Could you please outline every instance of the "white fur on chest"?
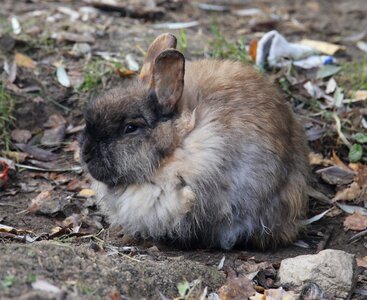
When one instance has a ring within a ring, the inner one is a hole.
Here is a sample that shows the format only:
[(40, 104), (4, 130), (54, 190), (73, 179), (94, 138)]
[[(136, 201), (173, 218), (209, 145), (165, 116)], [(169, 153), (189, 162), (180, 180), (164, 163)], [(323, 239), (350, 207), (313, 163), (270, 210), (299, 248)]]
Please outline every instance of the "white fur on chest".
[[(199, 124), (183, 141), (181, 147), (177, 148), (171, 157), (157, 170), (156, 174), (152, 179), (152, 183), (136, 184), (123, 187), (110, 189), (102, 183), (96, 181), (93, 186), (97, 193), (97, 197), (102, 208), (109, 218), (111, 225), (121, 225), (126, 233), (132, 234), (139, 232), (144, 236), (158, 237), (173, 233), (174, 229), (183, 217), (191, 208), (196, 200), (190, 185), (194, 182), (197, 176), (207, 176), (212, 168), (217, 168), (220, 164), (224, 142), (221, 136), (217, 134), (218, 124), (211, 122), (211, 117), (207, 114), (207, 119)], [(185, 182), (183, 186), (180, 178), (183, 178)]]

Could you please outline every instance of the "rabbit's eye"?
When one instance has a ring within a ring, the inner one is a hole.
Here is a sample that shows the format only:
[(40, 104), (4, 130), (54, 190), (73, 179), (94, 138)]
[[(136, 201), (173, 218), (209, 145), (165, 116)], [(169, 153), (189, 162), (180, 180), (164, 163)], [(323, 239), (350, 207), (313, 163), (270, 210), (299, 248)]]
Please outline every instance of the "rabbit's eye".
[(127, 134), (134, 132), (138, 129), (138, 126), (132, 124), (128, 124), (125, 126), (124, 133)]

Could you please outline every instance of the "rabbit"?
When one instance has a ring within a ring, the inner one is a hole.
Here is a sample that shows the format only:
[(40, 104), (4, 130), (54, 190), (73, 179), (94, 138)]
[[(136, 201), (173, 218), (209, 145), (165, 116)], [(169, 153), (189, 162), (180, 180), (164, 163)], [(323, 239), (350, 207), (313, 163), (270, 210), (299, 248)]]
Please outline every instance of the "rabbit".
[(177, 40), (172, 34), (166, 33), (157, 37), (148, 49), (140, 75), (125, 88), (116, 87), (102, 94), (87, 105), (85, 112), (86, 127), (82, 133), (80, 144), (83, 164), (94, 180), (93, 185), (100, 205), (111, 225), (121, 225), (126, 235), (170, 243), (187, 248), (216, 248), (228, 250), (234, 247), (255, 247), (259, 249), (272, 248), (292, 243), (303, 228), (301, 221), (307, 211), (308, 202), (307, 189), (309, 168), (308, 161), (308, 148), (304, 131), (278, 89), (254, 68), (235, 61), (206, 59), (189, 62), (176, 48)]

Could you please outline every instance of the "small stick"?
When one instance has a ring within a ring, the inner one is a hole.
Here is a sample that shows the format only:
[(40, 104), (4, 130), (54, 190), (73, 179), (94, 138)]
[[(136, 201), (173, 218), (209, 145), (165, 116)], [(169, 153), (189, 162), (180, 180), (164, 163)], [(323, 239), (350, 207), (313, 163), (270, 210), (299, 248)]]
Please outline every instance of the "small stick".
[(70, 171), (79, 173), (80, 172), (82, 171), (82, 167), (78, 166), (74, 166), (69, 168), (54, 168), (48, 169), (32, 166), (27, 165), (19, 164), (16, 163), (15, 165), (20, 168), (21, 168), (38, 171), (49, 172), (70, 172)]
[(326, 231), (322, 240), (318, 243), (317, 248), (317, 253), (325, 249), (326, 246), (330, 239), (331, 235), (334, 230), (334, 228), (332, 227), (328, 227), (326, 230)]
[(360, 232), (351, 237), (349, 240), (350, 243), (355, 241), (364, 236), (367, 235), (367, 229), (365, 230)]

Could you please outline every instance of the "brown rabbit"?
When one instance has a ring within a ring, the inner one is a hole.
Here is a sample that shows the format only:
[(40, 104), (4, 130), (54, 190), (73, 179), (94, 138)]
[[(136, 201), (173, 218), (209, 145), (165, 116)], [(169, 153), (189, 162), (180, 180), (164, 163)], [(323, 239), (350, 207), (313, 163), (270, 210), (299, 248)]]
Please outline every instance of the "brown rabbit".
[(96, 180), (94, 185), (101, 205), (111, 224), (121, 225), (127, 234), (174, 242), (187, 247), (216, 247), (229, 249), (237, 245), (254, 245), (261, 248), (293, 242), (301, 228), (300, 221), (306, 212), (307, 204), (308, 151), (304, 131), (277, 89), (255, 70), (233, 61), (203, 60), (185, 63), (185, 57), (176, 49), (176, 38), (170, 34), (163, 34), (158, 37), (149, 48), (140, 76), (127, 89), (117, 88), (103, 94), (88, 105), (85, 115), (86, 127), (81, 139), (82, 159), (90, 173)]

